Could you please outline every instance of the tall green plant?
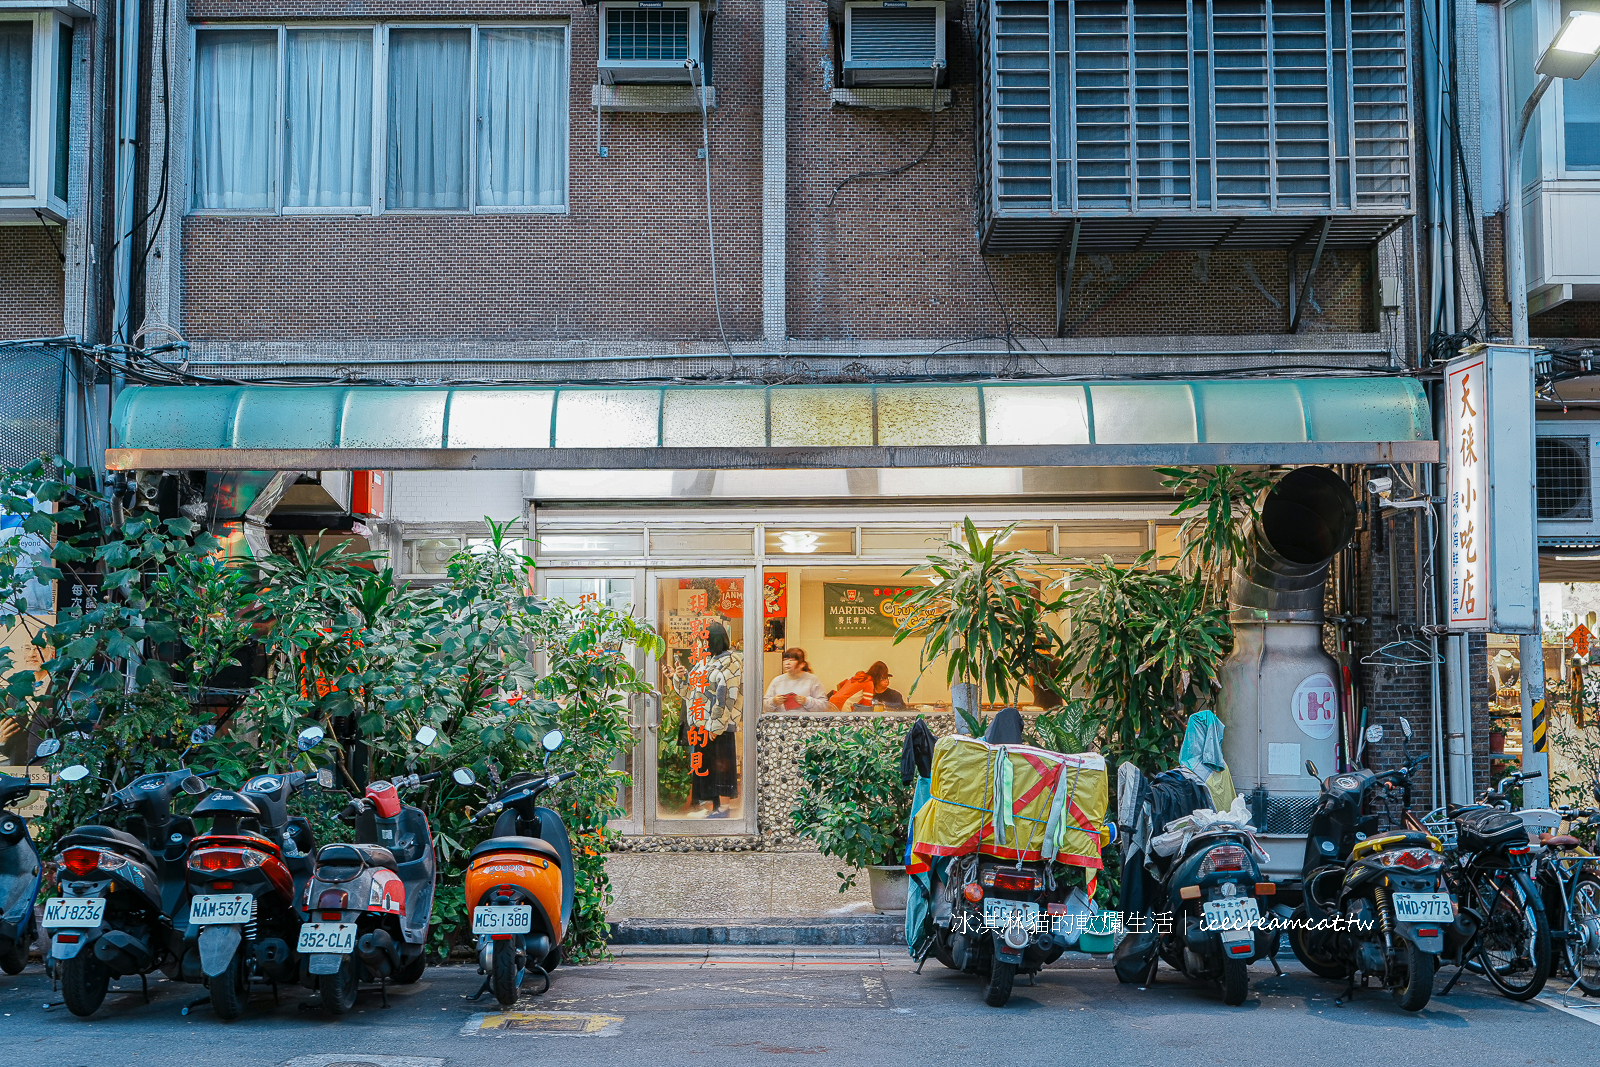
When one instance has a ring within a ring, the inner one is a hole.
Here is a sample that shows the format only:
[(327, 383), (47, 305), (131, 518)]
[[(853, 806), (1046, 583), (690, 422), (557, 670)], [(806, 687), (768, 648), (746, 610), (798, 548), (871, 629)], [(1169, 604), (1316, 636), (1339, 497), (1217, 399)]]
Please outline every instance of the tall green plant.
[(1173, 515), (1187, 515), (1180, 532), (1184, 545), (1179, 562), (1188, 573), (1198, 576), (1210, 603), (1225, 603), (1233, 569), (1248, 549), (1245, 533), (1246, 525), (1259, 519), (1258, 501), (1263, 490), (1271, 487), (1279, 476), (1277, 472), (1250, 470), (1227, 465), (1211, 467), (1155, 468), (1163, 477), (1162, 486), (1184, 494)]
[(904, 596), (906, 613), (894, 637), (896, 645), (919, 632), (923, 637), (918, 678), (943, 656), (947, 682), (975, 684), (983, 699), (1018, 701), (1022, 685), (1033, 682), (1065, 696), (1059, 680), (1059, 637), (1048, 619), (1061, 605), (1042, 596), (1048, 580), (1034, 554), (1024, 551), (1004, 551), (997, 546), (1014, 530), (1014, 524), (983, 539), (969, 517), (963, 521), (962, 540), (944, 540), (923, 566), (906, 571), (907, 575), (931, 575), (934, 583)]
[(848, 864), (850, 869), (836, 872), (841, 881), (840, 893), (853, 887), (862, 869), (870, 865), (899, 865), (904, 862), (912, 789), (899, 778), (898, 758), (907, 727), (884, 719), (860, 725), (840, 725), (817, 733), (806, 743), (799, 768), (800, 791), (790, 818), (796, 833), (815, 841), (822, 853)]
[(1066, 590), (1061, 602), (1071, 622), (1065, 650), (1074, 691), (1083, 695), (1085, 717), (1094, 724), (1108, 752), (1151, 773), (1169, 765), (1180, 746), (1188, 715), (1211, 702), (1230, 635), (1225, 608), (1210, 602), (1202, 579), (1153, 569), (1154, 552), (1147, 552), (1130, 566), (1119, 566), (1106, 556), (1101, 563), (1088, 563), (1061, 581)]

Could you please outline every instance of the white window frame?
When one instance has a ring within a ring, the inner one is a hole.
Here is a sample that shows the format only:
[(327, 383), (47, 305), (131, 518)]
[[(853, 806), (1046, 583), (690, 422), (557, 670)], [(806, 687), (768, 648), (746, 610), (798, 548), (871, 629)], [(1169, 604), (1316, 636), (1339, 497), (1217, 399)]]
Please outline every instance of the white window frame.
[[(339, 22), (312, 20), (281, 23), (195, 23), (190, 28), (190, 56), (198, 55), (198, 34), (208, 31), (276, 30), (278, 81), (273, 123), (273, 150), (269, 186), (274, 207), (263, 209), (188, 208), (187, 214), (202, 216), (244, 216), (427, 215), (570, 214), (572, 37), (570, 21), (547, 19), (428, 22)], [(567, 76), (562, 85), (559, 113), (567, 126), (567, 153), (563, 160), (562, 201), (559, 205), (484, 206), (477, 203), (477, 115), (479, 32), (483, 28), (562, 29)], [(292, 207), (284, 204), (283, 170), (286, 165), (287, 39), (294, 30), (370, 30), (374, 35), (373, 50), (371, 206)], [(469, 84), (469, 135), (467, 169), (468, 207), (443, 209), (395, 208), (387, 207), (388, 37), (390, 29), (463, 29), (471, 32)], [(197, 100), (194, 84), (195, 70), (190, 71), (191, 114)], [(192, 168), (195, 147), (191, 144), (185, 165)]]
[[(34, 210), (42, 211), (56, 221), (65, 221), (69, 212), (68, 203), (55, 195), (56, 130), (57, 126), (55, 110), (59, 78), (71, 78), (71, 67), (64, 71), (58, 69), (60, 27), (74, 28), (75, 20), (71, 17), (53, 8), (21, 9), (0, 6), (0, 21), (28, 23), (33, 27), (33, 85), (29, 137), (29, 183), (25, 186), (0, 186), (0, 221), (11, 215), (35, 222)], [(68, 167), (70, 176), (72, 127), (79, 119), (69, 114), (69, 124), (65, 134), (69, 140)], [(69, 109), (72, 101), (72, 86), (68, 84)]]

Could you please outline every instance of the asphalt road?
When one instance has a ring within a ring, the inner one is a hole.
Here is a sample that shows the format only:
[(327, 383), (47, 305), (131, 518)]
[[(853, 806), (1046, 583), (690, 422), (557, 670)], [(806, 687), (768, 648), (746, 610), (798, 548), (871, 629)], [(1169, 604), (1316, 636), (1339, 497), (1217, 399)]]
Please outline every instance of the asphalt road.
[(1300, 1065), (1423, 1064), (1594, 1064), (1600, 1061), (1600, 1001), (1519, 1004), (1503, 999), (1472, 975), (1419, 1015), (1401, 1012), (1382, 992), (1368, 992), (1346, 1006), (1334, 1004), (1343, 987), (1314, 978), (1292, 963), (1280, 978), (1264, 963), (1253, 970), (1251, 996), (1241, 1008), (1224, 1007), (1217, 993), (1164, 970), (1149, 990), (1119, 985), (1104, 963), (1080, 961), (1055, 965), (1000, 1010), (983, 1005), (977, 981), (945, 970), (931, 960), (920, 976), (896, 950), (634, 950), (605, 965), (558, 970), (552, 990), (503, 1014), (492, 1001), (466, 1002), (481, 981), (470, 966), (429, 970), (419, 985), (391, 992), (387, 1010), (372, 991), (342, 1020), (301, 1008), (309, 994), (296, 987), (258, 995), (245, 1018), (224, 1024), (204, 1007), (179, 1015), (197, 989), (163, 981), (152, 983), (150, 1004), (131, 981), (87, 1021), (43, 1004), (55, 998), (38, 964), (13, 979), (0, 976), (0, 1044), (11, 1064), (50, 1067), (153, 1064), (175, 1067), (461, 1067), (554, 1061), (565, 1064), (753, 1064), (793, 1056), (812, 1063), (926, 1064), (933, 1062), (1008, 1064), (1087, 1062), (1096, 1066), (1288, 1063)]

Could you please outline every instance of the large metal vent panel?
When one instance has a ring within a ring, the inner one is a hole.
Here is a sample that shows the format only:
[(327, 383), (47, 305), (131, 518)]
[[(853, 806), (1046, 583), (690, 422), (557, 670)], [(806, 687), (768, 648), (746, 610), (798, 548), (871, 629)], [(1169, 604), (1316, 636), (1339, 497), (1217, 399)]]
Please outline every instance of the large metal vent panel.
[(1329, 246), (1360, 247), (1374, 242), (1413, 210), (1406, 0), (984, 0), (979, 7), (985, 112), (979, 151), (985, 189), (982, 224), (986, 252), (1029, 251), (1080, 224), (1079, 246), (1109, 250), (1140, 248), (1286, 247), (1306, 240), (1327, 224)]

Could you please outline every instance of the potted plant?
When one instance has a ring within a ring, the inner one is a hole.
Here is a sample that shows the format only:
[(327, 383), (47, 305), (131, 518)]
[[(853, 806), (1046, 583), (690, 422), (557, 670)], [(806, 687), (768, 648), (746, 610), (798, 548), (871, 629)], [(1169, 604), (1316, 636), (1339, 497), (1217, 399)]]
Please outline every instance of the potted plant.
[(814, 841), (823, 854), (847, 863), (851, 869), (838, 871), (841, 893), (854, 886), (862, 870), (868, 871), (874, 906), (878, 911), (900, 911), (906, 907), (905, 853), (908, 839), (912, 787), (900, 780), (898, 762), (906, 727), (890, 721), (879, 720), (859, 725), (841, 725), (816, 733), (806, 744), (799, 769), (800, 791), (791, 819), (797, 833)]
[[(905, 573), (930, 577), (932, 584), (904, 596), (906, 610), (894, 639), (897, 644), (914, 634), (922, 634), (921, 672), (942, 656), (958, 715), (970, 710), (968, 727), (974, 727), (980, 701), (1018, 703), (1023, 685), (1044, 686), (1063, 698), (1067, 695), (1061, 683), (1060, 637), (1048, 619), (1062, 604), (1044, 597), (1050, 578), (1039, 569), (1037, 557), (1026, 551), (1004, 551), (1000, 547), (1015, 524), (982, 539), (969, 517), (964, 520), (961, 540), (946, 540), (925, 564)], [(977, 693), (979, 700), (961, 700), (962, 693)]]

